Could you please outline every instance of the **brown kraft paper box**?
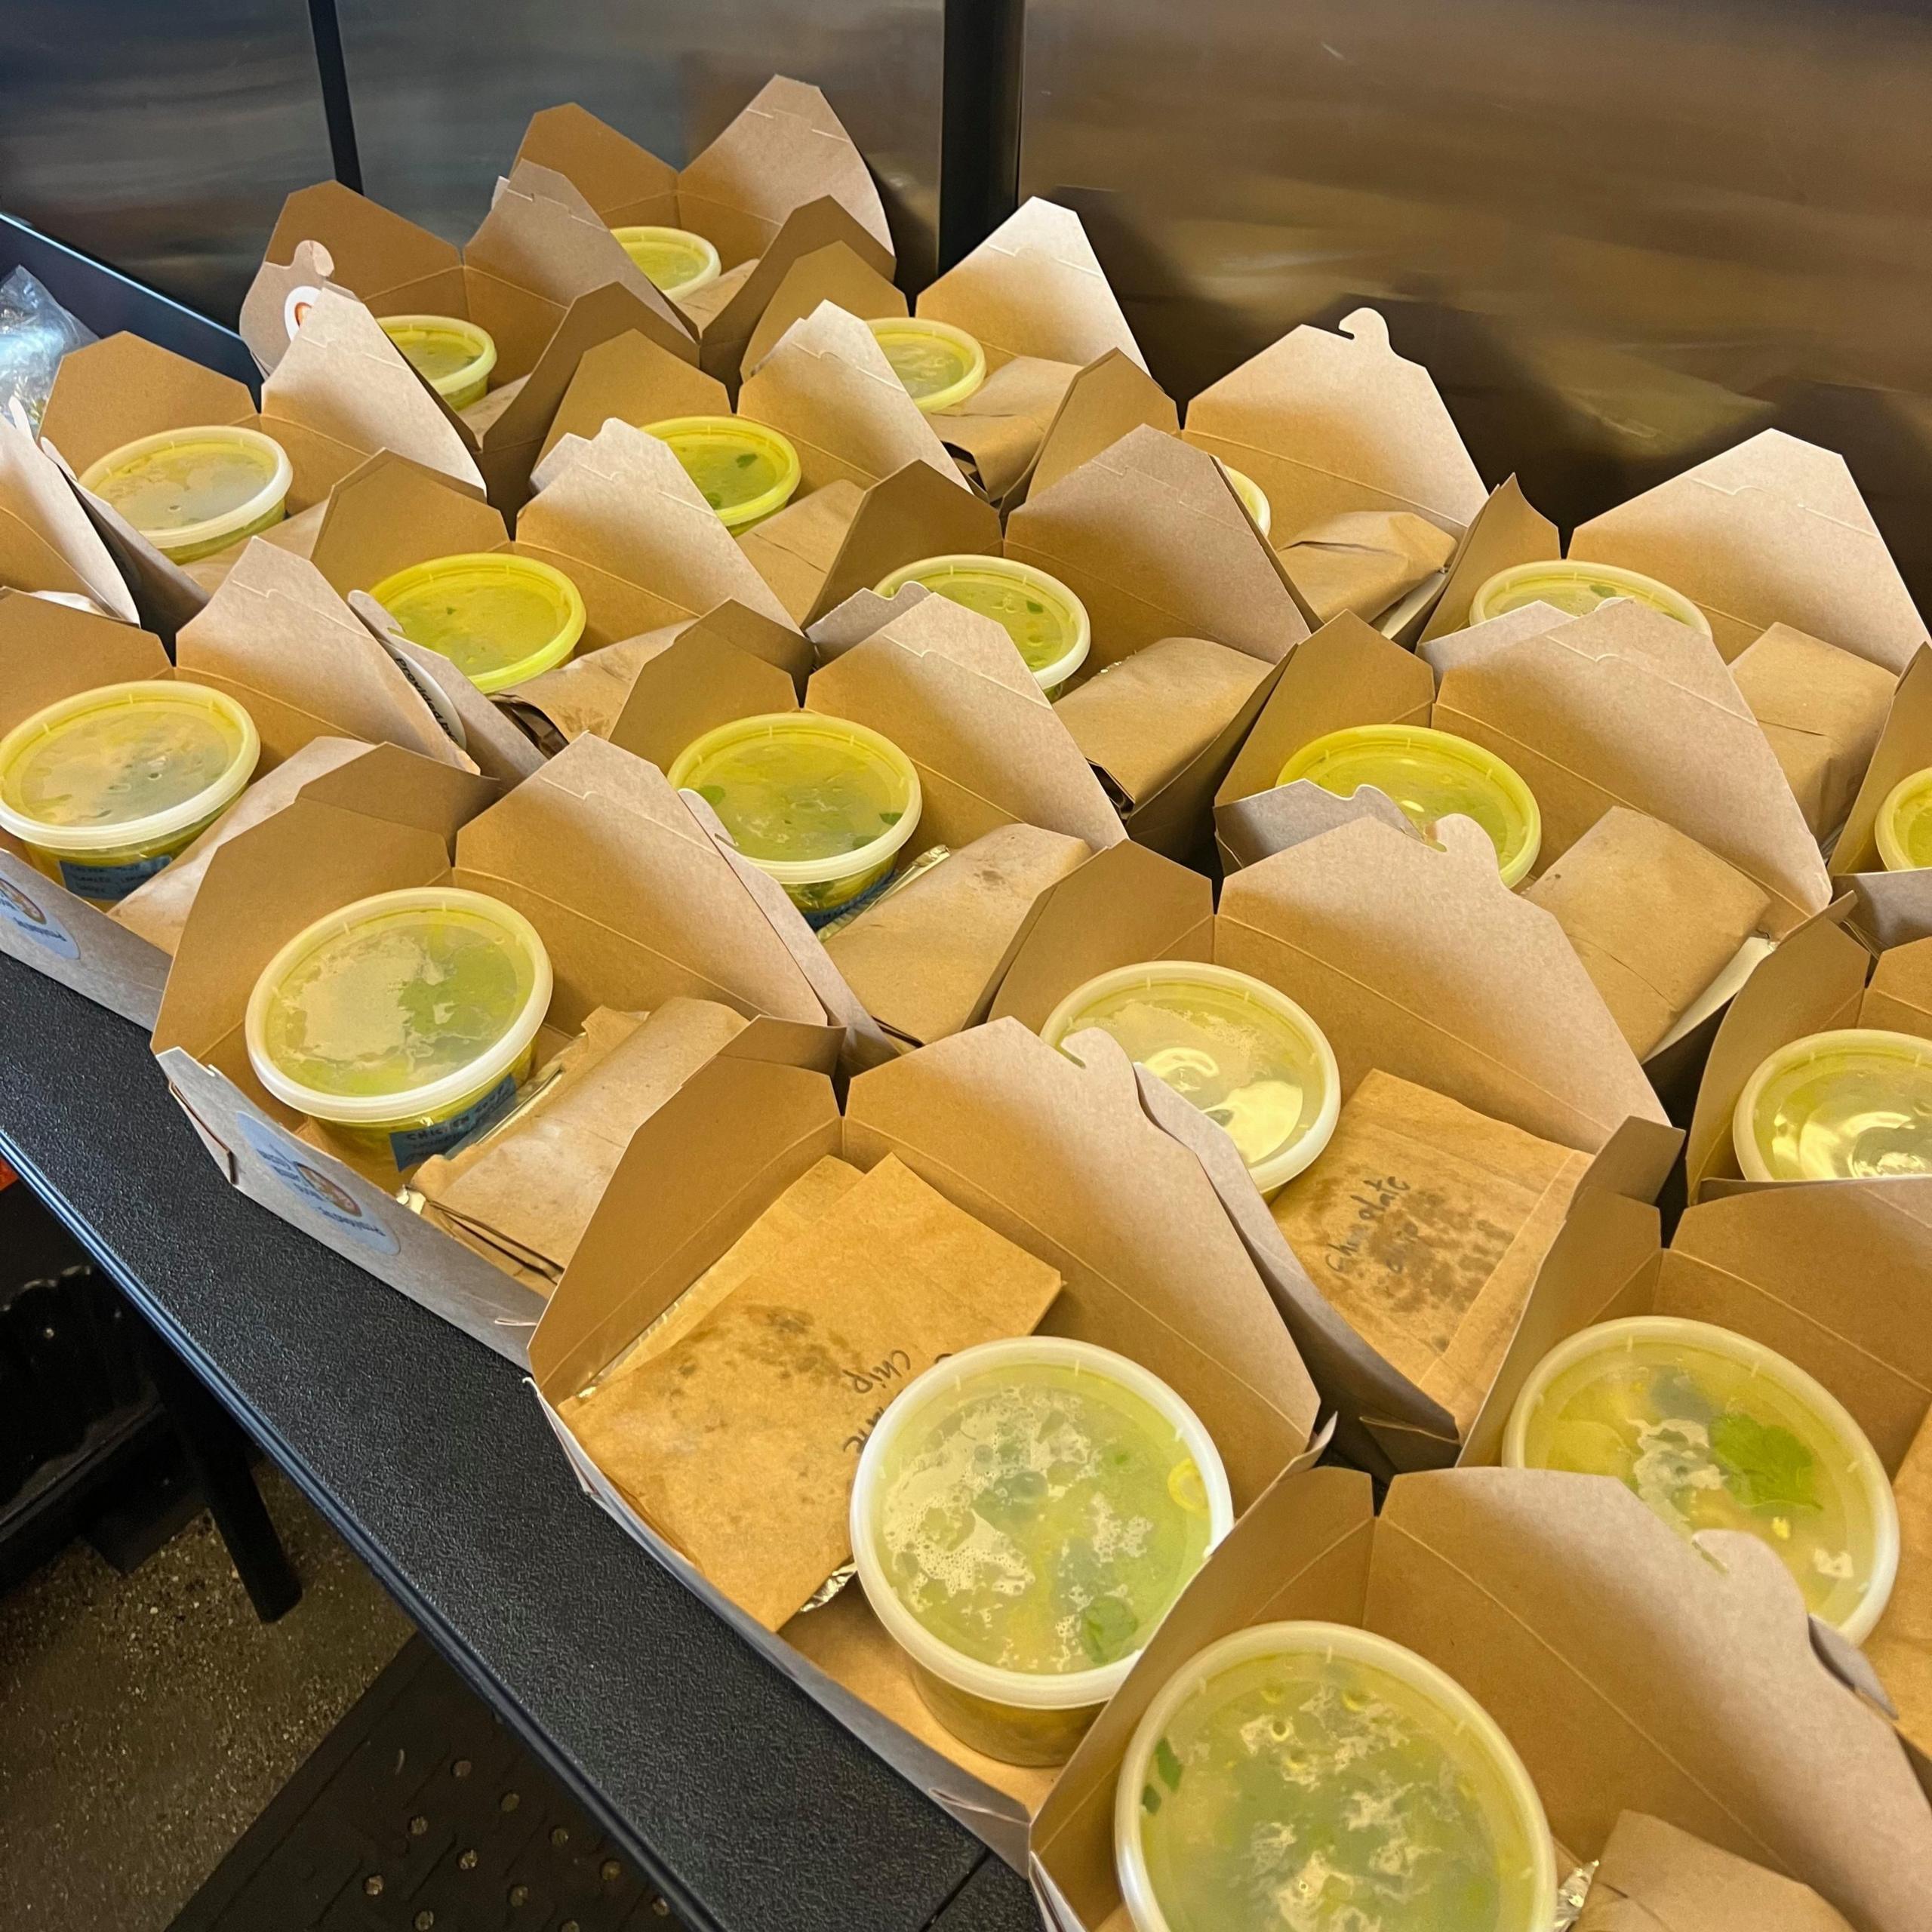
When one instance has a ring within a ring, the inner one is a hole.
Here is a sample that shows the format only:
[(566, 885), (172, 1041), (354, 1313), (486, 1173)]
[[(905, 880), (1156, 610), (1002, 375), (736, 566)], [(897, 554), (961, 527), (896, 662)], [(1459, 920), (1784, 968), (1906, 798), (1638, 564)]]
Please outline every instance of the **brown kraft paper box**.
[(1287, 1475), (1243, 1520), (1181, 1599), (1061, 1776), (1034, 1825), (1028, 1869), (1046, 1924), (1057, 1932), (1112, 1932), (1126, 1923), (1115, 1873), (1113, 1817), (1119, 1766), (1136, 1727), (1162, 1684), (1208, 1644), (1254, 1624), (1311, 1619), (1358, 1625), (1413, 1650), (1454, 1677), (1494, 1718), (1525, 1763), (1561, 1851), (1585, 1861), (1601, 1853), (1623, 1814), (1634, 1810), (1813, 1890), (1865, 1932), (1915, 1932), (1932, 1909), (1932, 1807), (1893, 1727), (1814, 1647), (1796, 1592), (1773, 1552), (1747, 1537), (1706, 1537), (1705, 1554), (1680, 1540), (1627, 1490), (1602, 1478), (1527, 1470), (1457, 1469), (1398, 1476), (1377, 1517), (1366, 1475), (1321, 1468)]
[(491, 334), (498, 352), (486, 395), (458, 417), (420, 384), (475, 460), (494, 503), (508, 515), (521, 504), (540, 448), (581, 355), (596, 344), (633, 331), (694, 365), (699, 350), (690, 326), (637, 269), (577, 189), (553, 168), (522, 159), (496, 185), (489, 213), (462, 250), (337, 183), (321, 183), (292, 194), (285, 202), (242, 311), (241, 331), (266, 374), (285, 357), (294, 324), (321, 288), (346, 291), (378, 317), (420, 313), (449, 315), (477, 323)]
[(0, 834), (0, 948), (146, 1029), (153, 1026), (177, 932), (211, 854), (228, 838), (305, 792), (361, 806), (373, 817), (475, 811), (494, 794), (377, 645), (306, 565), (259, 546), (205, 611), (181, 633), (174, 666), (156, 638), (128, 625), (11, 592), (0, 594), (0, 733), (57, 700), (106, 683), (177, 677), (223, 691), (248, 709), (263, 741), (255, 778), (235, 805), (166, 869), (112, 909), (80, 899), (38, 872), (11, 838)]
[(1606, 1844), (1577, 1924), (1577, 1932), (1728, 1932), (1728, 1928), (1749, 1926), (1754, 1932), (1854, 1932), (1847, 1921), (1809, 1888), (1708, 1844), (1660, 1820), (1631, 1810), (1620, 1816)]
[(604, 224), (674, 226), (700, 234), (718, 249), (723, 271), (715, 280), (669, 306), (696, 339), (703, 370), (720, 380), (735, 381), (748, 340), (794, 261), (837, 244), (884, 278), (894, 272), (894, 245), (883, 205), (866, 162), (818, 88), (781, 76), (773, 78), (695, 158), (678, 171), (574, 103), (546, 110), (533, 117), (518, 153), (518, 165), (536, 163), (568, 179)]
[(133, 598), (114, 558), (77, 500), (62, 467), (42, 450), (33, 435), (14, 420), (0, 415), (0, 589), (37, 595), (48, 595), (131, 624), (140, 621)]
[(1932, 765), (1932, 648), (1921, 648), (1915, 653), (1898, 685), (1879, 738), (1831, 858), (1834, 878), (1857, 896), (1859, 924), (1882, 946), (1932, 931), (1932, 869), (1894, 872), (1885, 869), (1876, 844), (1875, 826), (1881, 806), (1903, 780)]
[[(1099, 973), (1144, 959), (1206, 959), (1262, 980), (1295, 999), (1324, 1031), (1338, 1058), (1344, 1106), (1372, 1070), (1392, 1075), (1582, 1157), (1577, 1198), (1600, 1189), (1651, 1200), (1671, 1168), (1680, 1140), (1555, 921), (1501, 885), (1486, 835), (1451, 823), (1441, 851), (1372, 819), (1358, 818), (1310, 838), (1229, 879), (1215, 912), (1206, 880), (1131, 844), (1100, 854), (1046, 897), (991, 1008), (1037, 1029), (1066, 994)], [(1285, 1241), (1223, 1132), (1149, 1078), (1162, 1124), (1196, 1149), (1324, 1395), (1338, 1410), (1338, 1441), (1358, 1463), (1386, 1471), (1451, 1462), (1464, 1442), (1454, 1414), (1377, 1352), (1323, 1296)], [(1527, 1289), (1522, 1318), (1591, 1254), (1572, 1211)], [(1515, 1322), (1493, 1326), (1486, 1381)]]
[(832, 1020), (813, 974), (823, 959), (796, 957), (758, 896), (766, 882), (715, 842), (654, 770), (605, 743), (589, 739), (571, 747), (478, 817), (429, 828), (378, 824), (360, 813), (303, 799), (235, 838), (214, 857), (182, 934), (155, 1032), (155, 1047), (177, 1097), (229, 1180), (281, 1217), (512, 1359), (521, 1361), (543, 1297), (407, 1210), (395, 1198), (395, 1172), (364, 1172), (260, 1088), (248, 1059), (241, 1023), (256, 977), (280, 946), (317, 917), (377, 891), (445, 882), (502, 899), (532, 921), (549, 951), (556, 983), (538, 1060), (548, 1060), (598, 1007), (644, 1014), (678, 996), (718, 1001), (752, 1021), (721, 1051), (830, 1068), (844, 1044), (848, 1023)]
[[(1898, 674), (1926, 638), (1926, 628), (1843, 457), (1779, 430), (1767, 429), (1577, 527), (1569, 546), (1571, 557), (1629, 568), (1666, 584), (1696, 601), (1711, 624), (1719, 653), (1728, 663), (1771, 626), (1786, 624)], [(1558, 530), (1529, 505), (1512, 478), (1496, 492), (1474, 525), (1424, 634), (1425, 640), (1467, 626), (1472, 599), (1484, 581), (1504, 568), (1563, 555)]]
[(1140, 1084), (1123, 1057), (1099, 1052), (1084, 1069), (1008, 1024), (977, 1028), (860, 1075), (841, 1117), (823, 1078), (782, 1067), (714, 1061), (640, 1131), (532, 1344), (536, 1384), (583, 1484), (641, 1543), (811, 1695), (1012, 1863), (1023, 1862), (1026, 1823), (1054, 1777), (971, 1755), (924, 1711), (902, 1663), (853, 1586), (772, 1635), (647, 1528), (579, 1444), (557, 1411), (707, 1269), (765, 1207), (829, 1153), (868, 1173), (893, 1156), (955, 1207), (1058, 1271), (1064, 1282), (1041, 1330), (1093, 1341), (1146, 1364), (1201, 1417), (1221, 1452), (1238, 1510), (1306, 1451), (1316, 1417), (1314, 1390), (1198, 1161), (1147, 1118)]
[[(244, 385), (129, 334), (116, 334), (63, 359), (42, 423), (42, 440), (79, 476), (99, 459), (127, 443), (164, 430), (208, 423), (259, 429), (281, 445), (294, 468), (285, 520), (264, 534), (264, 541), (304, 556), (328, 492), (377, 450), (392, 450), (462, 485), (480, 490), (482, 478), (454, 420), (361, 306), (334, 290), (317, 291), (275, 368), (264, 380), (259, 413)], [(199, 610), (241, 552), (239, 544), (186, 566), (172, 562), (103, 500), (82, 491), (82, 503), (131, 585), (144, 622), (168, 639)]]

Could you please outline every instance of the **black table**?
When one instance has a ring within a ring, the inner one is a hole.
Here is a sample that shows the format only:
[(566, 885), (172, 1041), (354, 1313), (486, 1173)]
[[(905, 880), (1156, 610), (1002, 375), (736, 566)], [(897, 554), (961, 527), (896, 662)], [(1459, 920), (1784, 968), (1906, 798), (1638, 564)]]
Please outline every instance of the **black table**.
[(240, 1195), (223, 1180), (170, 1095), (140, 1029), (0, 955), (0, 1149), (189, 1365), (363, 1558), (416, 1624), (632, 1854), (681, 1915), (719, 1932), (1023, 1932), (1038, 1922), (1021, 1881), (744, 1644), (581, 1494), (532, 1395), (509, 1364)]

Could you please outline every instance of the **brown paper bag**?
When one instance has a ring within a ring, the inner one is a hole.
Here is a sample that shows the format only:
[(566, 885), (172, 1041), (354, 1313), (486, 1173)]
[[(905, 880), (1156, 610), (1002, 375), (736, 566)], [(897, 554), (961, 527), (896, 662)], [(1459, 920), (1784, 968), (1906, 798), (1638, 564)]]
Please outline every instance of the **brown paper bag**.
[(1318, 624), (1349, 611), (1371, 624), (1419, 586), (1446, 570), (1456, 549), (1456, 539), (1427, 519), (1411, 512), (1363, 510), (1333, 515), (1309, 527), (1277, 546), (1283, 567)]
[(1758, 931), (1770, 909), (1770, 897), (1758, 884), (1688, 836), (1647, 815), (1620, 807), (1609, 811), (1540, 878), (1525, 888), (1523, 896), (1550, 912), (1561, 926), (1634, 1052), (1641, 1060), (1663, 1041), (1678, 1018), (1731, 961), (1746, 940)]
[(1469, 1429), (1494, 1381), (1545, 1254), (1555, 1238), (1589, 1158), (1379, 1070), (1371, 1070), (1343, 1105), (1334, 1135), (1321, 1158), (1273, 1198), (1270, 1210), (1285, 1239), (1321, 1293), (1378, 1352)]
[(546, 1069), (542, 1090), (502, 1130), (451, 1155), (432, 1158), (418, 1171), (414, 1186), (444, 1217), (505, 1249), (554, 1280), (560, 1278), (634, 1132), (694, 1071), (719, 1051), (748, 1023), (739, 1013), (713, 1001), (679, 998), (667, 1001), (643, 1021), (599, 1008), (587, 1017), (583, 1039)]
[(565, 1405), (567, 1418), (583, 1446), (647, 1521), (747, 1612), (774, 1631), (850, 1556), (848, 1519), (851, 1481), (866, 1437), (895, 1393), (942, 1356), (986, 1340), (1031, 1332), (1060, 1291), (1060, 1274), (955, 1208), (891, 1155), (866, 1175), (811, 1232), (741, 1279), (704, 1317), (643, 1362)]
[(1814, 833), (1824, 838), (1843, 825), (1883, 729), (1897, 681), (1892, 672), (1789, 626), (1774, 624), (1731, 663), (1736, 685), (1765, 733)]
[(1075, 869), (1091, 853), (1085, 841), (1016, 823), (994, 829), (893, 891), (826, 938), (826, 949), (862, 1004), (892, 1032), (919, 1045), (958, 1032), (983, 1018), (1003, 964), (1041, 894)]
[(1248, 654), (1203, 638), (1177, 636), (1154, 643), (1103, 670), (1058, 700), (1054, 711), (1125, 809), (1151, 798), (1207, 748), (1235, 718), (1270, 667)]
[(1718, 1848), (1654, 1817), (1629, 1810), (1622, 1814), (1605, 1846), (1576, 1932), (1853, 1932), (1848, 1921), (1810, 1888)]

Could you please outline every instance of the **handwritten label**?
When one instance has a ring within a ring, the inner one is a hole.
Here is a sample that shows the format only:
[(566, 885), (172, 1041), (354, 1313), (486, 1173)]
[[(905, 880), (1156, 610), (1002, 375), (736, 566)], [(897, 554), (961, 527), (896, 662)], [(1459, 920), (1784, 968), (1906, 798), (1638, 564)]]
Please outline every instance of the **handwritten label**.
[[(1337, 1240), (1330, 1241), (1324, 1251), (1324, 1264), (1334, 1273), (1346, 1276), (1355, 1271), (1388, 1214), (1401, 1203), (1402, 1197), (1409, 1192), (1411, 1183), (1389, 1175), (1364, 1177), (1357, 1192), (1348, 1197), (1358, 1208), (1352, 1226)], [(1382, 1266), (1386, 1272), (1399, 1273), (1402, 1265), (1399, 1256), (1385, 1257)]]

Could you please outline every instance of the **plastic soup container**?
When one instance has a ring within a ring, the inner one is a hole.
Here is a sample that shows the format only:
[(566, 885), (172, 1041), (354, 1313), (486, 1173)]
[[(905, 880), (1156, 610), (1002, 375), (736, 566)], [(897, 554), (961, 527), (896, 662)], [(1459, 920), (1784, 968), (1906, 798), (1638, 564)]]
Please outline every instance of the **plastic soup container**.
[(867, 324), (903, 387), (923, 412), (934, 414), (956, 408), (981, 388), (987, 374), (985, 352), (979, 340), (963, 329), (935, 320), (912, 316), (872, 320)]
[(198, 685), (162, 679), (103, 685), (45, 707), (0, 739), (0, 826), (23, 844), (38, 869), (78, 896), (103, 905), (116, 903), (164, 868), (239, 795), (252, 777), (260, 753), (257, 731), (248, 712), (227, 695)]
[(482, 398), (497, 358), (496, 345), (489, 332), (466, 319), (430, 314), (410, 314), (383, 318), (380, 325), (408, 361), (452, 411), (460, 411)]
[(315, 1121), (355, 1154), (405, 1170), (451, 1147), (506, 1112), (529, 1069), (552, 989), (551, 962), (537, 931), (515, 910), (484, 894), (443, 887), (390, 891), (353, 903), (313, 923), (285, 945), (260, 975), (247, 1008), (244, 1032), (251, 1063), (265, 1089)]
[(1586, 616), (1611, 598), (1626, 598), (1645, 605), (1710, 638), (1712, 628), (1702, 610), (1690, 599), (1669, 586), (1634, 571), (1596, 561), (1553, 559), (1518, 565), (1494, 574), (1478, 588), (1472, 601), (1468, 623), (1472, 626), (1534, 602), (1541, 601), (1574, 617)]
[(1272, 509), (1269, 500), (1258, 484), (1236, 468), (1219, 458), (1216, 459), (1232, 488), (1264, 539), (1269, 537), (1272, 525)]
[(1741, 1531), (1768, 1544), (1794, 1577), (1810, 1612), (1859, 1643), (1877, 1623), (1893, 1586), (1900, 1549), (1897, 1508), (1883, 1466), (1856, 1421), (1832, 1394), (1802, 1370), (1758, 1342), (1711, 1324), (1654, 1315), (1616, 1321), (1583, 1331), (1546, 1356), (1531, 1375), (1509, 1418), (1502, 1453), (1506, 1464), (1611, 1476), (1628, 1486), (1663, 1521), (1687, 1537), (1707, 1529)]
[(1932, 1174), (1932, 1041), (1914, 1035), (1878, 1029), (1846, 1029), (1807, 1035), (1782, 1047), (1761, 1062), (1740, 1094), (1733, 1117), (1733, 1143), (1743, 1177), (1756, 1181), (1877, 1178)]
[(125, 445), (91, 465), (79, 479), (83, 487), (110, 506), (172, 561), (186, 563), (214, 554), (280, 522), (293, 478), (292, 464), (280, 445), (258, 430), (231, 425), (210, 425), (168, 430)]
[(573, 654), (586, 624), (583, 598), (570, 579), (552, 565), (508, 552), (460, 553), (424, 562), (386, 578), (370, 592), (412, 641), (442, 654), (486, 694), (508, 689), (564, 662)]
[(962, 1350), (913, 1381), (887, 1411), (861, 1454), (852, 1497), (851, 1537), (858, 1574), (872, 1611), (906, 1655), (921, 1697), (946, 1727), (971, 1746), (1008, 1763), (1053, 1765), (1065, 1760), (1186, 1586), (1233, 1523), (1232, 1503), (1220, 1457), (1203, 1426), (1171, 1389), (1135, 1363), (1087, 1343), (1035, 1336)]
[(1460, 1685), (1429, 1662), (1390, 1641), (1351, 1626), (1314, 1622), (1263, 1624), (1232, 1635), (1200, 1652), (1162, 1688), (1137, 1729), (1118, 1774), (1115, 1810), (1115, 1865), (1135, 1932), (1549, 1932), (1557, 1911), (1555, 1856), (1540, 1801), (1522, 1762), (1497, 1724)]
[(648, 433), (669, 444), (685, 472), (728, 531), (742, 532), (783, 508), (798, 488), (802, 471), (795, 447), (780, 432), (749, 420), (728, 416), (694, 416), (663, 420), (645, 426)]
[(1333, 1051), (1318, 1026), (1298, 1004), (1264, 982), (1223, 967), (1185, 960), (1137, 964), (1097, 976), (1063, 998), (1042, 1026), (1042, 1038), (1056, 1048), (1082, 1028), (1098, 1027), (1112, 1036), (1129, 1055), (1226, 1130), (1261, 1192), (1271, 1193), (1308, 1167), (1326, 1146), (1335, 1129), (1340, 1103), (1340, 1073)]
[(1881, 803), (1873, 829), (1882, 864), (1887, 870), (1902, 871), (1932, 867), (1932, 767), (1909, 775), (1890, 792)]
[(879, 733), (835, 717), (794, 712), (753, 715), (713, 728), (685, 748), (667, 774), (674, 787), (696, 791), (710, 804), (743, 856), (779, 881), (810, 923), (820, 925), (888, 881), (895, 857), (915, 829), (923, 804), (918, 774), (902, 752)]
[(694, 232), (675, 227), (645, 225), (619, 227), (611, 231), (635, 266), (667, 299), (675, 300), (689, 295), (718, 278), (721, 268), (718, 250), (709, 241)]
[(889, 599), (908, 583), (916, 583), (1000, 624), (1006, 629), (1043, 692), (1051, 699), (1084, 662), (1091, 648), (1091, 629), (1088, 612), (1078, 595), (1057, 579), (1026, 564), (993, 555), (954, 554), (926, 558), (895, 571), (878, 585), (875, 594)]
[(1287, 760), (1275, 782), (1278, 786), (1306, 779), (1344, 798), (1367, 785), (1384, 792), (1432, 843), (1437, 821), (1451, 815), (1466, 816), (1477, 821), (1496, 846), (1503, 882), (1513, 888), (1529, 875), (1540, 848), (1540, 811), (1528, 786), (1510, 765), (1479, 745), (1450, 733), (1415, 725), (1370, 724), (1340, 729), (1311, 740)]

